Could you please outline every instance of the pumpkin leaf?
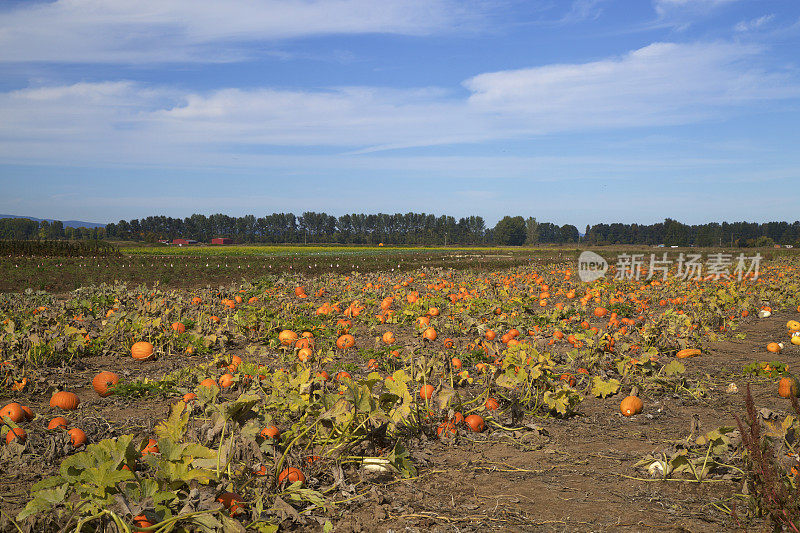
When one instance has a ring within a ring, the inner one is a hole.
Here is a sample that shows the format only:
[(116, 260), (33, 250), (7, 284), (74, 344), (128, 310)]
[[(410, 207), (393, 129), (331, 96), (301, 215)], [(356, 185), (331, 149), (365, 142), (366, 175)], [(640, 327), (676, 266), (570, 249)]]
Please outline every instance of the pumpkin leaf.
[(619, 392), (621, 383), (617, 380), (612, 378), (605, 382), (600, 376), (594, 376), (592, 379), (592, 384), (591, 393), (596, 397), (606, 398)]

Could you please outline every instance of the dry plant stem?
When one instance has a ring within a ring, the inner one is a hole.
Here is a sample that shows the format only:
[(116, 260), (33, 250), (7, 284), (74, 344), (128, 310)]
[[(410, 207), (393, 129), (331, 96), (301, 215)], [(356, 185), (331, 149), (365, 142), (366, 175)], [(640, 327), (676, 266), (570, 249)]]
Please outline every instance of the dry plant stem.
[[(750, 472), (748, 479), (748, 488), (760, 511), (765, 512), (776, 527), (782, 529), (799, 533), (800, 515), (800, 488), (792, 488), (785, 478), (771, 445), (761, 433), (760, 423), (748, 382), (745, 399), (748, 427), (736, 416), (737, 424), (742, 437), (742, 441), (748, 453), (748, 461)], [(793, 407), (800, 416), (800, 407), (796, 398), (792, 398)]]

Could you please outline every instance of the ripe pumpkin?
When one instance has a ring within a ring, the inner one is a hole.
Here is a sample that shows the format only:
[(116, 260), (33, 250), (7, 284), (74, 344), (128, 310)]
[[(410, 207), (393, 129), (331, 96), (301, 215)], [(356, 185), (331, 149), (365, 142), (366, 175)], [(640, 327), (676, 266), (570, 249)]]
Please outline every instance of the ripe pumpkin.
[(330, 380), (330, 377), (327, 371), (322, 371), (317, 373), (316, 377), (322, 381), (326, 382), (326, 381)]
[(334, 378), (338, 381), (342, 381), (346, 379), (352, 379), (351, 375), (347, 372), (345, 371), (340, 371)]
[(0, 411), (0, 417), (7, 416), (12, 422), (16, 423), (20, 422), (27, 417), (23, 408), (19, 403), (14, 402), (6, 405)]
[(457, 430), (455, 423), (451, 421), (444, 421), (439, 424), (436, 431), (439, 438), (446, 438), (456, 434)]
[(143, 515), (138, 515), (133, 518), (133, 522), (135, 527), (134, 531), (144, 530), (153, 526), (155, 524), (149, 520), (146, 515), (142, 514)]
[(297, 341), (298, 337), (297, 333), (291, 330), (283, 330), (279, 333), (278, 338), (281, 344), (285, 346), (288, 346)]
[(496, 337), (496, 333), (492, 330), (487, 330), (485, 333), (485, 338), (490, 341), (494, 340)]
[(68, 430), (68, 432), (71, 438), (72, 445), (76, 448), (87, 443), (87, 436), (84, 431), (76, 427)]
[(58, 428), (62, 428), (67, 429), (69, 422), (63, 417), (59, 416), (53, 418), (49, 423), (47, 427), (48, 430), (52, 430)]
[(50, 401), (50, 406), (66, 410), (76, 410), (80, 402), (80, 401), (77, 395), (71, 392), (65, 391), (60, 391), (53, 394)]
[(110, 386), (113, 388), (119, 381), (119, 376), (113, 372), (107, 371), (103, 371), (96, 375), (92, 382), (93, 389), (96, 391), (99, 396), (104, 397), (111, 395), (114, 391), (109, 391)]
[(795, 320), (791, 320), (787, 322), (787, 328), (791, 331), (793, 332), (800, 331), (800, 322), (799, 322)]
[(131, 355), (135, 360), (144, 361), (148, 360), (152, 358), (154, 354), (154, 350), (153, 345), (149, 342), (145, 341), (141, 341), (134, 344), (131, 349)]
[(782, 347), (779, 343), (773, 342), (772, 342), (767, 345), (767, 350), (772, 353), (780, 353), (782, 349)]
[(224, 492), (217, 497), (216, 501), (222, 503), (223, 507), (229, 511), (231, 515), (235, 515), (242, 511), (242, 506), (243, 500), (242, 496), (235, 493), (229, 492)]
[(221, 388), (228, 388), (232, 386), (234, 378), (232, 374), (227, 373), (222, 375), (219, 379), (219, 384)]
[(601, 307), (597, 307), (594, 311), (594, 316), (601, 318), (605, 317), (606, 316), (608, 312), (605, 308)]
[(8, 444), (15, 440), (20, 444), (24, 444), (27, 438), (27, 435), (24, 429), (19, 427), (15, 428), (11, 428), (8, 432), (6, 436), (6, 443)]
[(467, 416), (464, 420), (465, 423), (470, 430), (474, 432), (482, 432), (485, 427), (485, 423), (483, 417), (476, 414), (472, 414)]
[(796, 379), (792, 377), (783, 377), (779, 382), (778, 391), (780, 396), (785, 398), (789, 398), (793, 396), (798, 397), (798, 383)]
[(150, 438), (146, 446), (142, 450), (141, 454), (144, 455), (160, 453), (157, 440)]
[(278, 477), (278, 483), (281, 484), (285, 481), (290, 482), (288, 483), (300, 482), (302, 486), (305, 482), (305, 476), (302, 471), (294, 467), (288, 467), (281, 472)]
[(457, 370), (461, 370), (462, 366), (462, 361), (458, 358), (452, 358), (451, 362), (453, 369)]
[(217, 382), (212, 378), (206, 378), (199, 383), (199, 386), (207, 387), (209, 388), (217, 386)]
[(676, 355), (677, 358), (687, 358), (697, 356), (701, 354), (701, 350), (694, 348), (687, 348), (677, 352)]
[(171, 329), (176, 332), (176, 333), (181, 334), (185, 332), (185, 326), (183, 323), (179, 322), (175, 322), (171, 324)]
[(636, 396), (628, 396), (621, 401), (620, 408), (620, 412), (625, 416), (632, 416), (641, 412), (643, 408), (643, 403), (641, 399)]
[(420, 388), (419, 395), (421, 399), (425, 400), (429, 400), (433, 395), (434, 391), (434, 387), (429, 384), (425, 384)]
[(279, 438), (280, 434), (280, 430), (274, 426), (268, 426), (261, 431), (260, 434), (263, 438), (275, 439)]
[(382, 340), (385, 344), (390, 345), (395, 343), (396, 342), (396, 338), (393, 332), (389, 331), (387, 331), (382, 335)]
[(423, 338), (429, 341), (433, 341), (436, 340), (437, 336), (437, 332), (436, 331), (433, 327), (428, 327), (423, 333)]
[(488, 397), (485, 403), (485, 408), (488, 410), (493, 411), (498, 409), (499, 407), (499, 402), (494, 398)]
[(308, 362), (312, 357), (313, 353), (311, 349), (307, 347), (304, 347), (298, 351), (298, 359), (302, 362)]
[(336, 342), (336, 346), (341, 349), (347, 349), (353, 347), (355, 344), (355, 340), (352, 334), (344, 334), (339, 337)]

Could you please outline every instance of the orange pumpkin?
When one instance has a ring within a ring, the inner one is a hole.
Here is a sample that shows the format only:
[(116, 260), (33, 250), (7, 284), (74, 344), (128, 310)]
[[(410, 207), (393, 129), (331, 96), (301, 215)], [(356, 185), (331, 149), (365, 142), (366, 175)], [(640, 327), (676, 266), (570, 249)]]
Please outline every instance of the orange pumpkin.
[(76, 427), (69, 430), (68, 431), (69, 436), (70, 434), (72, 445), (76, 448), (87, 443), (87, 436), (84, 431)]
[(288, 346), (297, 341), (298, 337), (297, 333), (291, 330), (283, 330), (279, 333), (278, 338), (281, 344), (285, 346)]
[(99, 396), (106, 397), (112, 394), (114, 392), (109, 390), (110, 386), (112, 388), (119, 382), (119, 376), (113, 372), (107, 371), (103, 371), (96, 375), (92, 382), (93, 389), (96, 391)]
[(687, 348), (677, 352), (676, 355), (677, 358), (686, 358), (698, 356), (701, 354), (701, 350), (696, 348)]
[(12, 422), (17, 423), (21, 422), (26, 416), (25, 412), (22, 407), (19, 403), (14, 402), (6, 405), (0, 411), (0, 417), (7, 416)]
[(288, 467), (281, 472), (278, 477), (278, 483), (281, 484), (285, 481), (289, 483), (299, 482), (304, 485), (305, 481), (305, 476), (302, 471), (294, 467)]
[(216, 501), (222, 503), (223, 507), (229, 511), (232, 516), (238, 514), (242, 511), (243, 501), (242, 496), (231, 492), (224, 492), (217, 497)]
[(65, 391), (60, 391), (53, 394), (50, 401), (50, 406), (53, 407), (65, 410), (76, 410), (80, 402), (80, 401), (77, 395), (71, 392)]
[(625, 416), (632, 416), (641, 412), (643, 408), (643, 403), (641, 399), (636, 396), (629, 396), (622, 400), (620, 405), (620, 409), (621, 413)]
[(153, 345), (149, 342), (145, 341), (141, 341), (134, 344), (131, 349), (131, 355), (135, 360), (144, 361), (151, 359), (154, 355), (154, 350)]
[(49, 423), (47, 427), (48, 430), (52, 430), (58, 428), (67, 429), (69, 421), (63, 417), (59, 416), (53, 418)]
[(475, 414), (471, 414), (464, 419), (465, 423), (470, 430), (474, 432), (482, 432), (485, 427), (485, 423), (483, 417)]
[(336, 346), (341, 349), (347, 349), (353, 347), (355, 344), (355, 340), (352, 334), (344, 334), (339, 337), (336, 342)]
[(421, 399), (425, 400), (429, 400), (433, 395), (434, 391), (434, 387), (429, 384), (425, 384), (420, 388), (419, 395)]
[(8, 432), (6, 436), (6, 443), (9, 444), (14, 440), (23, 445), (27, 438), (27, 435), (24, 429), (18, 427), (16, 428), (11, 428)]
[(268, 426), (261, 431), (260, 434), (262, 437), (270, 439), (277, 439), (280, 435), (280, 431), (277, 427), (273, 426)]

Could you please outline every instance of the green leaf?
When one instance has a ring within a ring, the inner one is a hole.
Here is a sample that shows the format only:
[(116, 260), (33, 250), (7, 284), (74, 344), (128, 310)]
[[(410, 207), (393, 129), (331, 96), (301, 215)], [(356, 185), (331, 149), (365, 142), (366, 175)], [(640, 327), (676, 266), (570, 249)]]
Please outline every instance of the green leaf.
[(240, 397), (233, 401), (225, 402), (220, 406), (220, 410), (226, 420), (234, 420), (241, 419), (245, 414), (249, 413), (254, 405), (260, 402), (261, 398), (254, 394), (242, 394)]
[(575, 407), (581, 400), (580, 395), (569, 387), (565, 387), (555, 391), (545, 391), (543, 398), (544, 402), (552, 410), (563, 416), (567, 416), (573, 413)]
[(612, 378), (604, 382), (600, 376), (594, 376), (592, 379), (592, 386), (591, 393), (596, 397), (600, 397), (605, 398), (611, 395), (618, 393), (621, 383), (617, 380)]
[(155, 428), (155, 432), (160, 439), (170, 439), (175, 442), (181, 441), (184, 437), (189, 418), (189, 412), (185, 409), (186, 405), (184, 402), (178, 402), (172, 405), (170, 415), (167, 419), (162, 421)]
[(17, 521), (23, 521), (28, 517), (49, 509), (53, 506), (64, 502), (69, 487), (66, 483), (60, 487), (40, 490), (35, 493), (34, 497), (17, 516)]
[(662, 368), (665, 375), (670, 376), (681, 374), (685, 373), (685, 366), (677, 360), (673, 360)]

